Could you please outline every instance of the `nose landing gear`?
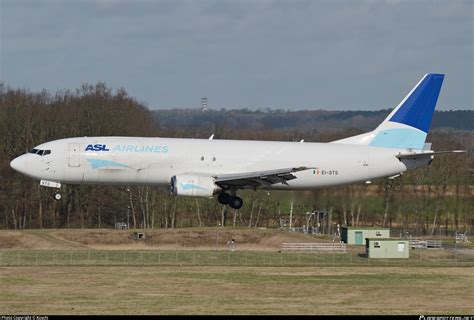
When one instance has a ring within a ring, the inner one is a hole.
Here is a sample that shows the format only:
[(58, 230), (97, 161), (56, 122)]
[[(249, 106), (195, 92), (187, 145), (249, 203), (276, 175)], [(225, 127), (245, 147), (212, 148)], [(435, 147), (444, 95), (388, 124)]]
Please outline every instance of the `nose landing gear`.
[(224, 205), (229, 205), (231, 208), (236, 209), (240, 209), (243, 205), (243, 201), (241, 198), (234, 195), (230, 195), (230, 194), (223, 192), (219, 194), (218, 198), (218, 202)]
[(54, 200), (58, 201), (61, 200), (62, 196), (60, 192), (60, 190), (57, 190), (53, 195)]
[(61, 190), (61, 183), (59, 182), (50, 181), (46, 180), (40, 180), (40, 185), (45, 187), (54, 188), (56, 189), (55, 193), (53, 195), (54, 200), (58, 201), (61, 200), (62, 196), (60, 192)]

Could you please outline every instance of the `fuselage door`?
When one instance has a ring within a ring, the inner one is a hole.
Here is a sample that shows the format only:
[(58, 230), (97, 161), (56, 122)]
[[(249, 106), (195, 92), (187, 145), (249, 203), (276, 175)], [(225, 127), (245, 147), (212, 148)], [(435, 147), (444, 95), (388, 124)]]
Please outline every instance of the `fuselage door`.
[(69, 166), (72, 167), (80, 167), (80, 144), (76, 143), (70, 143), (69, 146)]

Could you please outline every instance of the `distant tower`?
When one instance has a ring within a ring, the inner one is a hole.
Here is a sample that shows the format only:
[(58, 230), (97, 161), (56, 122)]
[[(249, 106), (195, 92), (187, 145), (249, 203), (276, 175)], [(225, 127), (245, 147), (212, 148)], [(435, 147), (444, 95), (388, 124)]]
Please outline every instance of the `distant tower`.
[(208, 101), (207, 97), (203, 97), (201, 100), (201, 111), (204, 112), (208, 110)]

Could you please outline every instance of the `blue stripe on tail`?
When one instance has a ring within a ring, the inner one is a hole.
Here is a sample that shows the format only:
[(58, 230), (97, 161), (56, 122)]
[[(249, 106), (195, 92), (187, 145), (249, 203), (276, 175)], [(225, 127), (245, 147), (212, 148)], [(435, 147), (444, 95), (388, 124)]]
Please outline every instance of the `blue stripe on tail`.
[(432, 117), (444, 78), (444, 74), (428, 74), (412, 93), (404, 102), (402, 106), (398, 110), (388, 121), (401, 123), (418, 129), (427, 133), (429, 130), (431, 123)]
[(391, 129), (380, 131), (369, 144), (371, 146), (389, 148), (400, 148), (423, 149), (427, 133), (423, 132), (419, 130), (403, 128), (397, 129)]

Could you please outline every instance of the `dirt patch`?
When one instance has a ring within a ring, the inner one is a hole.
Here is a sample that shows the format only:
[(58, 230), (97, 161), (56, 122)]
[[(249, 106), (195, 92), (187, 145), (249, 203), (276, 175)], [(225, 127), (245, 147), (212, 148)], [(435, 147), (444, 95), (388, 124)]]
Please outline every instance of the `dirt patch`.
[(8, 231), (2, 230), (0, 233), (0, 250), (16, 250), (20, 249), (31, 250), (50, 250), (54, 249), (59, 250), (70, 249), (72, 248), (77, 249), (77, 247), (67, 243), (63, 241), (56, 240), (52, 238), (46, 233), (44, 235), (39, 233), (35, 231)]
[(145, 239), (141, 240), (133, 240), (133, 231), (111, 231), (107, 230), (87, 232), (66, 232), (56, 233), (56, 236), (69, 240), (85, 244), (95, 248), (122, 249), (190, 249), (194, 250), (199, 249), (205, 250), (214, 249), (225, 248), (230, 240), (234, 239), (237, 246), (242, 249), (278, 250), (283, 242), (310, 242), (325, 241), (308, 235), (285, 232), (280, 230), (258, 229), (210, 229), (171, 229), (149, 230), (141, 231), (145, 233)]
[(236, 248), (243, 250), (278, 250), (283, 242), (328, 242), (329, 240), (299, 233), (295, 233), (274, 229), (263, 229), (192, 228), (188, 229), (167, 229), (139, 230), (145, 234), (145, 239), (139, 240), (134, 240), (134, 231), (128, 230), (89, 229), (47, 230), (0, 231), (0, 249), (10, 249), (14, 250), (21, 249), (90, 249), (125, 250), (198, 250), (226, 249), (228, 241), (235, 239)]

